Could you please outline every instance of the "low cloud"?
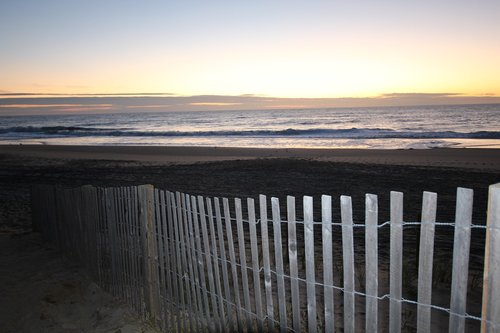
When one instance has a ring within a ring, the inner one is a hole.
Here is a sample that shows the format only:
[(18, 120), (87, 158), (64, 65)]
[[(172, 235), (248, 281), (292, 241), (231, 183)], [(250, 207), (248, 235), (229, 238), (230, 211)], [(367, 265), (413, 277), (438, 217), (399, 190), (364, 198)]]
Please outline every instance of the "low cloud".
[(464, 96), (464, 94), (458, 93), (386, 93), (388, 94), (383, 94), (378, 97), (381, 98), (399, 98), (403, 99), (408, 98), (414, 99), (412, 98), (430, 98), (447, 97), (460, 96)]
[(197, 106), (229, 106), (240, 105), (243, 103), (239, 103), (221, 102), (192, 102), (188, 104), (190, 105)]
[(34, 97), (41, 97), (39, 98), (48, 97), (72, 97), (77, 96), (94, 97), (107, 96), (105, 97), (122, 96), (130, 97), (135, 96), (139, 97), (142, 96), (178, 96), (173, 93), (78, 93), (74, 94), (64, 93), (43, 93), (21, 92), (12, 92), (0, 90), (0, 97), (15, 97), (19, 96)]
[(293, 109), (342, 108), (375, 107), (456, 104), (475, 104), (500, 103), (500, 96), (490, 95), (470, 96), (458, 93), (390, 93), (372, 97), (316, 98), (281, 98), (248, 94), (235, 96), (215, 95), (182, 96), (165, 93), (160, 94), (150, 93), (136, 95), (131, 93), (115, 94), (86, 94), (74, 95), (56, 94), (45, 96), (29, 93), (0, 93), (0, 115), (62, 114), (67, 113), (100, 113), (104, 112), (129, 113), (143, 112), (200, 111), (236, 110)]
[(92, 108), (101, 107), (112, 107), (112, 104), (90, 104), (86, 105), (82, 104), (2, 104), (4, 105), (0, 105), (0, 108), (24, 109), (29, 108), (57, 108), (78, 107)]

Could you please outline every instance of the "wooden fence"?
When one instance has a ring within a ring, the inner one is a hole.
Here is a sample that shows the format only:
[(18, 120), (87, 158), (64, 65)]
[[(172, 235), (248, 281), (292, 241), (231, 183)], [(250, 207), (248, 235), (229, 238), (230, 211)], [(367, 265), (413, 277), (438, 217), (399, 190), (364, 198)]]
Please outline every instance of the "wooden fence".
[[(483, 332), (500, 332), (500, 184), (490, 186), (487, 225), (471, 224), (473, 192), (469, 189), (457, 188), (455, 222), (436, 222), (437, 194), (424, 191), (420, 222), (403, 222), (403, 193), (390, 192), (390, 221), (378, 221), (377, 195), (366, 194), (365, 221), (354, 224), (350, 196), (340, 197), (341, 221), (332, 221), (332, 197), (325, 195), (321, 197), (319, 223), (314, 218), (313, 198), (305, 196), (300, 204), (304, 219), (298, 220), (295, 197), (288, 197), (284, 206), (275, 198), (259, 197), (257, 211), (254, 200), (207, 198), (155, 189), (150, 184), (136, 187), (100, 188), (89, 186), (71, 189), (49, 186), (34, 187), (32, 193), (33, 222), (45, 238), (71, 257), (79, 260), (93, 278), (102, 288), (123, 299), (144, 317), (156, 321), (165, 332), (205, 332), (262, 331), (299, 332), (412, 331), (423, 332), (438, 331), (461, 332), (479, 329)], [(433, 273), (440, 272), (434, 264), (433, 254), (436, 228), (447, 228), (454, 239), (450, 257), (454, 266), (444, 268), (451, 272), (451, 289), (443, 298)], [(471, 231), (475, 228), (485, 232), (484, 268), (481, 272), (480, 287), (482, 295), (476, 305), (467, 302), (471, 287), (469, 267)], [(404, 256), (403, 235), (416, 230), (415, 256)], [(414, 270), (406, 262), (419, 261)], [(414, 299), (410, 298), (412, 289), (416, 290)]]

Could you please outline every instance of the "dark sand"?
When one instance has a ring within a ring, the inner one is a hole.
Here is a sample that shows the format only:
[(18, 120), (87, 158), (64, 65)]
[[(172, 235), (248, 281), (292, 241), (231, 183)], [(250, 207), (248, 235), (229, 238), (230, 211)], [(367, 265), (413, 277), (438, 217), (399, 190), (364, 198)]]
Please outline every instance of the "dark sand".
[[(303, 195), (313, 195), (316, 207), (322, 193), (333, 196), (334, 220), (338, 218), (339, 195), (352, 195), (355, 222), (362, 222), (364, 217), (364, 193), (379, 194), (380, 221), (388, 220), (389, 191), (393, 190), (405, 192), (405, 221), (418, 221), (423, 190), (438, 192), (438, 221), (454, 221), (456, 186), (474, 188), (474, 224), (484, 224), (487, 201), (487, 186), (500, 181), (500, 149), (376, 150), (311, 150), (155, 147), (82, 147), (60, 146), (0, 146), (0, 234), (3, 247), (0, 257), (0, 267), (10, 267), (1, 273), (0, 322), (36, 317), (45, 322), (43, 303), (48, 294), (39, 293), (27, 302), (23, 293), (18, 297), (9, 290), (30, 290), (36, 282), (29, 278), (33, 271), (25, 268), (23, 263), (56, 260), (57, 254), (46, 257), (39, 254), (49, 248), (40, 242), (38, 235), (31, 232), (29, 191), (32, 184), (58, 184), (71, 187), (89, 184), (100, 186), (118, 186), (150, 183), (160, 188), (197, 195), (228, 197), (257, 197), (259, 193), (279, 197), (283, 203), (287, 195), (295, 195), (299, 204)], [(65, 267), (62, 260), (55, 269), (51, 263), (40, 275), (42, 281), (53, 281), (48, 278), (53, 270), (69, 271), (70, 285), (86, 286), (76, 290), (82, 295), (86, 295), (90, 281), (75, 281), (74, 266)], [(440, 236), (438, 230), (436, 246), (444, 249), (435, 251), (435, 257), (450, 261), (450, 241), (447, 232)], [(473, 243), (471, 266), (481, 267), (482, 242)], [(10, 319), (9, 307), (20, 302), (24, 305), (19, 307), (20, 314)], [(57, 319), (52, 315), (51, 323), (61, 331), (68, 319)], [(416, 246), (405, 242), (405, 248), (414, 246), (404, 255), (413, 257)], [(54, 279), (50, 288), (60, 288), (64, 282)], [(57, 302), (62, 302), (74, 296), (64, 294)], [(75, 303), (84, 302), (84, 297), (76, 298)], [(482, 238), (480, 232), (472, 237)], [(9, 278), (9, 270), (15, 274)]]
[(17, 156), (29, 156), (46, 158), (107, 160), (186, 164), (200, 162), (230, 160), (241, 160), (267, 158), (295, 158), (321, 161), (374, 164), (426, 166), (443, 166), (500, 171), (500, 149), (484, 149), (468, 148), (446, 149), (407, 150), (353, 149), (274, 149), (252, 148), (188, 147), (132, 146), (70, 146), (36, 145), (21, 146), (11, 145), (0, 145), (0, 154), (11, 154)]

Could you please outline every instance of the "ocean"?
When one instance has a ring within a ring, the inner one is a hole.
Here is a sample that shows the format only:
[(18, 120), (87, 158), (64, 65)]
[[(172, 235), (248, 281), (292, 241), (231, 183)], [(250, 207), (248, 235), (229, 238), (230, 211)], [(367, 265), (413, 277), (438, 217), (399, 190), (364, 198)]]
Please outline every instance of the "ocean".
[(477, 105), (416, 106), (404, 107), (305, 109), (226, 111), (166, 112), (151, 113), (147, 112), (110, 114), (78, 114), (35, 116), (0, 116), (0, 144), (103, 145), (141, 145), (294, 148), (339, 148), (406, 149), (455, 147), (500, 147), (500, 104)]

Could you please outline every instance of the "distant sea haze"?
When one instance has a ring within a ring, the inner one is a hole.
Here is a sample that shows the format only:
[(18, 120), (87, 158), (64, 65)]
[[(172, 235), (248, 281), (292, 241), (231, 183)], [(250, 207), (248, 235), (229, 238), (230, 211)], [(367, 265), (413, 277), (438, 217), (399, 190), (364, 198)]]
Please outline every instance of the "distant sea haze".
[(45, 116), (10, 116), (0, 117), (0, 144), (52, 144), (75, 145), (155, 145), (188, 146), (251, 147), (287, 148), (299, 147), (308, 148), (371, 148), (394, 149), (455, 147), (500, 147), (500, 104), (463, 105), (404, 107), (266, 110), (232, 111), (165, 112), (159, 113), (140, 112), (131, 114), (55, 115)]

